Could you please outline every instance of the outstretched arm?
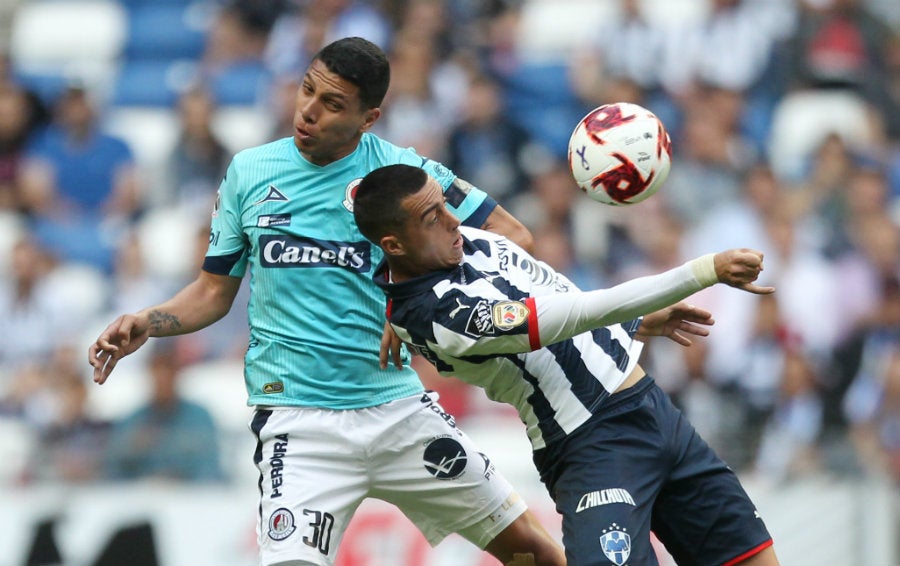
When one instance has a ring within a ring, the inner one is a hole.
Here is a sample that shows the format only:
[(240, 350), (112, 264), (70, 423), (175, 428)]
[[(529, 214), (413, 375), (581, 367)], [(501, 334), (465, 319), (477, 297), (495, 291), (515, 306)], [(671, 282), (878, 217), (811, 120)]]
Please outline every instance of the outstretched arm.
[(538, 314), (540, 345), (553, 343), (592, 329), (633, 319), (672, 305), (696, 292), (720, 282), (755, 294), (768, 294), (774, 292), (775, 288), (757, 286), (754, 282), (763, 268), (763, 253), (754, 250), (744, 249), (734, 249), (697, 258), (661, 274), (634, 279), (611, 288), (576, 294), (560, 294), (533, 298)]
[[(675, 304), (696, 292), (717, 283), (723, 283), (752, 293), (765, 294), (774, 292), (774, 288), (757, 286), (754, 282), (762, 270), (762, 253), (752, 250), (740, 249), (702, 256), (661, 274), (634, 279), (611, 288), (584, 292), (543, 295), (518, 301), (501, 301), (487, 304), (482, 298), (458, 297), (459, 302), (468, 305), (480, 318), (474, 319), (467, 317), (463, 321), (475, 320), (481, 323), (466, 327), (464, 332), (441, 333), (437, 326), (434, 335), (450, 355), (481, 355), (523, 353), (570, 338), (593, 329), (628, 321)], [(494, 324), (503, 325), (503, 332), (493, 332)], [(695, 322), (704, 324), (700, 315)], [(479, 336), (478, 329), (488, 329)]]
[(209, 325), (223, 317), (229, 311), (240, 285), (240, 278), (212, 274), (202, 270), (198, 278), (170, 299), (162, 304), (144, 309), (136, 313), (121, 315), (106, 328), (88, 349), (89, 363), (94, 368), (93, 378), (96, 383), (104, 383), (120, 359), (138, 350), (150, 337), (171, 336), (193, 332)]

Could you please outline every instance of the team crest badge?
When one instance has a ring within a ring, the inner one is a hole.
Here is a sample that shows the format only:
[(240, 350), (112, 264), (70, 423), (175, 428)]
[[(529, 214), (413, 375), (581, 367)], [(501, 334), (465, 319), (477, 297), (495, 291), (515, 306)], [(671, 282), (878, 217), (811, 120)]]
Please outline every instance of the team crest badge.
[(270, 517), (268, 523), (268, 536), (272, 539), (278, 541), (283, 540), (290, 536), (296, 529), (293, 515), (290, 510), (283, 508), (278, 508)]
[(608, 559), (618, 566), (623, 566), (630, 555), (631, 547), (630, 536), (626, 531), (627, 529), (620, 527), (614, 522), (609, 528), (603, 530), (603, 533), (599, 540), (602, 550)]
[(347, 187), (345, 191), (345, 197), (342, 203), (347, 210), (352, 213), (354, 209), (353, 208), (353, 202), (359, 185), (363, 178), (359, 178), (350, 182)]

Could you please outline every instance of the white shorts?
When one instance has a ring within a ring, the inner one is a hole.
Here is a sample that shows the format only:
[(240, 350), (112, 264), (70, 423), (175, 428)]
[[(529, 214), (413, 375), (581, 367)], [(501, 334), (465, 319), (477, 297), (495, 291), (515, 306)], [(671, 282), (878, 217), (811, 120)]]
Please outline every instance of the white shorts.
[(338, 546), (355, 510), (366, 497), (380, 498), (397, 506), (418, 528), (432, 546), (454, 531), (482, 549), (526, 510), (526, 505), (488, 459), (456, 425), (452, 417), (439, 406), (436, 393), (427, 393), (360, 410), (336, 410), (300, 407), (258, 408), (250, 425), (258, 440), (254, 459), (260, 472), (260, 514), (257, 531), (262, 565), (291, 561), (327, 566), (334, 564)]

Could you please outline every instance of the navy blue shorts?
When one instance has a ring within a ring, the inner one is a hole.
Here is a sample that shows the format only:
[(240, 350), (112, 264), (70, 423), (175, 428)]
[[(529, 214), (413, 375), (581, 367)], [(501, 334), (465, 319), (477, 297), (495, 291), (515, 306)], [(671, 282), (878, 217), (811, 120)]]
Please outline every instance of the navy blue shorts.
[(751, 556), (772, 544), (771, 537), (751, 501), (733, 472), (696, 433), (693, 427), (648, 375), (629, 389), (613, 396), (597, 415), (567, 439), (553, 466), (555, 470), (548, 486), (563, 520), (563, 540), (569, 566), (617, 565), (640, 566), (658, 564), (649, 540), (651, 529), (681, 566), (715, 566), (731, 564)]

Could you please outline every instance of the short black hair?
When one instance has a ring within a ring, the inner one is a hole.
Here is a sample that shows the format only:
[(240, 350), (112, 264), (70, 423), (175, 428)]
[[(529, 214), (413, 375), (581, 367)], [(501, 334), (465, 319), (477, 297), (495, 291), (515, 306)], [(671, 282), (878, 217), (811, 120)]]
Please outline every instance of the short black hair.
[(375, 44), (361, 37), (347, 37), (335, 41), (325, 46), (313, 57), (313, 61), (321, 61), (332, 72), (358, 87), (361, 101), (365, 108), (375, 108), (381, 106), (390, 82), (390, 66), (386, 54)]
[(422, 168), (401, 164), (383, 166), (374, 170), (365, 176), (357, 187), (353, 208), (357, 225), (364, 236), (371, 241), (378, 244), (381, 238), (390, 233), (401, 233), (408, 216), (401, 206), (402, 201), (407, 197), (416, 193), (425, 185), (428, 179), (427, 173)]

